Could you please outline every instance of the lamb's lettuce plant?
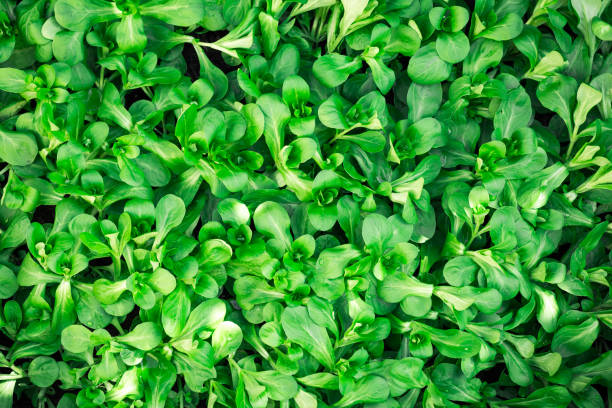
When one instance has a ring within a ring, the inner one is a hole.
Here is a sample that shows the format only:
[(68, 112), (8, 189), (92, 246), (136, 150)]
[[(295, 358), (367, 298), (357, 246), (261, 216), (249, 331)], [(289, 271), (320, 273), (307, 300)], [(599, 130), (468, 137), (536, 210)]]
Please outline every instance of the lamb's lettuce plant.
[(612, 299), (612, 8), (609, 0), (296, 0), (0, 0), (0, 408), (132, 408), (192, 407), (265, 408), (556, 407), (603, 408), (612, 397)]

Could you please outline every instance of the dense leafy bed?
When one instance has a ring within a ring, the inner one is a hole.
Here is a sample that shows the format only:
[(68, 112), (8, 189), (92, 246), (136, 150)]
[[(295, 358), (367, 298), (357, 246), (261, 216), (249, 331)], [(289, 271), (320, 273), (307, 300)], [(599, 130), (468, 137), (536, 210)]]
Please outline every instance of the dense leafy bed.
[(76, 407), (351, 407), (384, 408), (475, 406), (602, 408), (612, 385), (612, 303), (610, 299), (612, 174), (612, 14), (609, 0), (478, 0), (474, 4), (437, 0), (267, 0), (122, 0), (1, 0), (0, 5), (0, 151), (2, 181), (0, 251), (0, 407)]

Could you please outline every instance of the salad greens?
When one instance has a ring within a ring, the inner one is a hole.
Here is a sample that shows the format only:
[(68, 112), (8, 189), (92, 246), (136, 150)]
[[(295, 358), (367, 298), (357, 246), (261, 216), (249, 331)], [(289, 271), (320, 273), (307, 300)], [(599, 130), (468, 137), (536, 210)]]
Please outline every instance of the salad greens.
[(476, 407), (603, 408), (612, 397), (612, 31), (612, 6), (605, 0), (0, 0), (0, 407), (106, 408), (344, 408)]

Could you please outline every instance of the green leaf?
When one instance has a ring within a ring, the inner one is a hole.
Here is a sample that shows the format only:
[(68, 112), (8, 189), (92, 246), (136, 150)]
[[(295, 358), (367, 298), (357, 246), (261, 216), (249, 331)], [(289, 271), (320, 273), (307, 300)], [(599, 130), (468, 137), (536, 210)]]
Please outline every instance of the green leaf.
[(537, 318), (545, 332), (552, 333), (556, 329), (557, 321), (559, 314), (559, 307), (554, 293), (536, 286), (535, 289), (536, 298), (538, 299), (538, 303)]
[(580, 324), (576, 325), (568, 325), (561, 328), (554, 334), (551, 345), (551, 350), (559, 353), (564, 357), (580, 354), (590, 349), (594, 341), (596, 340), (599, 333), (599, 324), (597, 320), (590, 317)]
[(112, 320), (112, 316), (105, 311), (102, 304), (98, 301), (94, 295), (86, 292), (81, 292), (76, 303), (76, 311), (79, 322), (88, 327), (94, 329), (101, 329), (107, 326)]
[(496, 66), (501, 60), (503, 56), (503, 47), (502, 42), (497, 41), (484, 38), (481, 38), (471, 43), (470, 50), (467, 57), (463, 60), (463, 71), (464, 75), (474, 75), (480, 72), (484, 72), (491, 67)]
[(83, 42), (84, 38), (84, 34), (80, 32), (62, 31), (56, 34), (52, 44), (53, 54), (58, 61), (64, 62), (70, 65), (74, 65), (84, 60), (85, 56), (85, 50)]
[(430, 22), (434, 28), (448, 32), (458, 32), (465, 27), (469, 20), (469, 11), (463, 7), (457, 6), (452, 6), (450, 7), (435, 7), (431, 9), (428, 16)]
[(521, 34), (523, 27), (523, 22), (518, 14), (510, 13), (504, 16), (492, 26), (486, 28), (486, 29), (479, 33), (477, 37), (482, 37), (499, 41), (507, 41), (517, 37)]
[(39, 356), (34, 359), (29, 365), (28, 370), (28, 376), (33, 384), (39, 387), (49, 387), (58, 379), (59, 373), (59, 368), (57, 362), (53, 359), (49, 357)]
[(564, 121), (571, 136), (573, 130), (573, 125), (571, 117), (574, 107), (576, 99), (576, 94), (578, 86), (575, 79), (562, 75), (555, 75), (543, 80), (538, 86), (536, 94), (542, 105), (558, 114)]
[(162, 343), (162, 330), (158, 324), (151, 322), (144, 322), (135, 326), (134, 329), (125, 335), (116, 337), (117, 342), (126, 344), (139, 350), (150, 351)]
[(334, 93), (318, 107), (318, 118), (326, 127), (336, 129), (346, 129), (350, 127), (344, 112), (348, 105), (347, 101), (337, 94)]
[(567, 63), (563, 57), (559, 52), (555, 51), (551, 51), (544, 56), (535, 66), (532, 70), (525, 74), (525, 77), (536, 80), (536, 81), (540, 81), (550, 76), (555, 75), (557, 71), (561, 70)]
[(103, 304), (109, 305), (115, 303), (119, 298), (123, 292), (127, 290), (126, 281), (112, 282), (106, 279), (97, 279), (93, 286), (93, 293), (96, 298)]
[(4, 381), (0, 383), (0, 403), (4, 404), (7, 408), (12, 408), (13, 398), (13, 393), (15, 385), (17, 381), (15, 380), (7, 380), (9, 381)]
[(528, 181), (519, 188), (517, 200), (519, 205), (524, 208), (540, 208), (545, 205), (553, 191), (562, 184), (564, 180), (568, 177), (569, 173), (568, 169), (562, 163), (556, 163), (551, 166), (542, 170), (537, 173)]
[(562, 356), (558, 353), (548, 353), (538, 356), (534, 356), (530, 359), (530, 363), (534, 364), (537, 367), (546, 372), (548, 375), (553, 376), (559, 369), (562, 363)]
[(10, 299), (17, 291), (19, 287), (18, 281), (15, 275), (12, 270), (3, 265), (0, 265), (0, 299)]
[(18, 272), (17, 279), (20, 286), (32, 286), (47, 283), (58, 283), (62, 280), (61, 276), (44, 271), (40, 265), (28, 254), (23, 261)]
[(410, 122), (414, 123), (425, 117), (433, 117), (438, 111), (442, 102), (442, 89), (440, 85), (441, 84), (421, 85), (412, 82), (408, 90), (407, 103), (410, 110), (409, 115)]
[(569, 389), (574, 392), (580, 392), (587, 386), (592, 383), (599, 382), (609, 387), (611, 383), (610, 379), (610, 375), (612, 371), (612, 351), (607, 351), (602, 354), (593, 360), (583, 364), (571, 368), (572, 379), (569, 385)]
[(441, 33), (436, 40), (436, 50), (441, 59), (448, 63), (453, 64), (459, 63), (465, 59), (469, 53), (470, 47), (469, 39), (463, 32), (459, 31), (460, 32), (448, 33)]
[(328, 369), (333, 369), (335, 362), (334, 351), (328, 335), (325, 329), (317, 325), (309, 316), (305, 307), (300, 306), (298, 307), (286, 308), (281, 315), (281, 321), (283, 329), (289, 340), (299, 345), (314, 357)]
[(0, 149), (0, 159), (8, 164), (16, 166), (25, 166), (31, 164), (35, 159), (38, 154), (38, 148), (35, 139), (25, 132), (15, 132), (6, 130), (0, 127), (0, 144), (2, 145), (2, 149)]
[(148, 367), (142, 370), (142, 375), (145, 385), (144, 388), (146, 401), (150, 401), (150, 405), (159, 407), (163, 406), (176, 381), (177, 376), (176, 369), (171, 363), (164, 362), (156, 367)]
[(252, 374), (259, 383), (264, 386), (270, 399), (276, 401), (287, 401), (296, 396), (298, 391), (298, 385), (293, 377), (273, 370), (267, 371), (260, 371)]
[(346, 140), (355, 143), (365, 151), (369, 153), (375, 153), (379, 152), (383, 150), (386, 144), (386, 139), (385, 135), (380, 132), (374, 131), (368, 131), (358, 134), (345, 134), (337, 139)]
[(287, 105), (296, 109), (306, 103), (307, 103), (310, 97), (310, 89), (308, 83), (304, 79), (297, 75), (292, 75), (285, 79), (282, 86), (282, 99)]
[(83, 326), (79, 325), (72, 325), (63, 329), (61, 335), (61, 341), (63, 348), (72, 353), (81, 353), (85, 352), (89, 349), (90, 345), (90, 341), (91, 333), (88, 329)]
[(451, 65), (440, 58), (436, 50), (436, 46), (433, 43), (419, 49), (410, 60), (408, 66), (408, 76), (416, 83), (426, 85), (439, 83), (445, 80), (450, 76), (451, 70)]
[(391, 89), (395, 82), (395, 74), (393, 70), (385, 65), (383, 61), (379, 58), (364, 57), (364, 60), (370, 68), (374, 82), (379, 90), (384, 95), (388, 93)]
[(170, 231), (180, 225), (185, 215), (185, 203), (178, 197), (169, 193), (160, 199), (155, 208), (155, 216), (157, 232), (155, 238), (154, 247), (159, 245)]
[(92, 26), (97, 23), (111, 21), (120, 17), (122, 13), (114, 3), (110, 3), (103, 0), (60, 0), (55, 3), (54, 11), (56, 19), (58, 23), (69, 30), (82, 32), (86, 31)]
[(472, 261), (470, 257), (466, 256), (459, 256), (453, 258), (448, 262), (445, 265), (443, 269), (443, 274), (445, 279), (450, 285), (458, 287), (470, 285), (474, 281), (478, 269), (478, 265)]
[(230, 321), (225, 321), (218, 325), (213, 333), (211, 342), (215, 355), (215, 360), (219, 360), (235, 353), (239, 348), (243, 339), (243, 335), (240, 326)]
[(290, 219), (285, 209), (279, 204), (271, 201), (267, 201), (259, 205), (256, 209), (253, 215), (253, 220), (258, 231), (269, 237), (277, 240), (285, 249), (289, 248), (292, 240), (290, 232)]
[[(519, 36), (513, 39), (513, 43), (521, 53), (527, 57), (529, 61), (530, 65), (532, 69), (536, 66), (539, 51), (538, 48), (539, 42), (542, 36), (540, 31), (529, 25), (525, 25), (523, 30)], [(553, 51), (557, 53), (559, 52)]]
[(578, 88), (576, 99), (577, 101), (573, 116), (575, 131), (585, 122), (588, 112), (602, 100), (602, 93), (586, 84), (582, 83)]
[(406, 56), (413, 56), (414, 54), (419, 48), (421, 44), (421, 38), (420, 33), (416, 31), (412, 26), (401, 24), (392, 28), (391, 34), (389, 40), (383, 49), (387, 52), (396, 52)]
[(201, 303), (192, 310), (186, 323), (183, 329), (180, 333), (179, 338), (190, 340), (194, 335), (206, 333), (214, 331), (223, 321), (226, 314), (226, 306), (220, 299), (209, 299)]
[(277, 95), (271, 94), (266, 94), (257, 99), (257, 104), (263, 113), (265, 121), (265, 126), (264, 131), (266, 142), (274, 159), (277, 160), (279, 154), (281, 149), (284, 145), (284, 129), (291, 116), (288, 108)]
[(408, 296), (414, 296), (426, 298), (430, 298), (434, 289), (433, 285), (421, 282), (416, 278), (401, 272), (387, 275), (378, 285), (378, 293), (381, 298), (387, 302), (394, 303), (398, 303)]
[(319, 372), (302, 377), (298, 378), (298, 381), (303, 384), (311, 387), (335, 390), (338, 388), (338, 377), (330, 373), (324, 372)]
[(362, 65), (361, 60), (338, 54), (331, 53), (333, 54), (327, 54), (319, 58), (314, 62), (313, 68), (313, 75), (324, 85), (329, 88), (334, 88), (344, 83), (350, 75), (360, 69)]
[(373, 250), (376, 254), (381, 255), (386, 247), (387, 242), (391, 239), (393, 232), (392, 228), (387, 219), (383, 216), (379, 214), (371, 214), (364, 219), (362, 229), (362, 234), (365, 246)]
[(428, 381), (427, 377), (423, 371), (423, 361), (414, 357), (408, 357), (403, 359), (393, 360), (385, 360), (383, 365), (380, 373), (384, 376), (388, 384), (390, 391), (390, 396), (395, 397), (400, 396), (410, 389), (417, 389), (425, 387)]
[(24, 71), (18, 69), (12, 68), (0, 68), (0, 89), (6, 92), (15, 93), (20, 93), (25, 92), (28, 88), (28, 74)]
[(144, 16), (151, 16), (172, 25), (184, 27), (190, 26), (200, 21), (204, 16), (205, 11), (203, 2), (198, 0), (150, 0), (141, 4), (139, 8), (140, 13)]
[(327, 42), (327, 48), (333, 51), (347, 33), (352, 25), (365, 10), (368, 4), (368, 0), (341, 0), (344, 11), (338, 27), (338, 33), (336, 37), (332, 35), (329, 36)]
[(579, 243), (572, 254), (570, 261), (570, 270), (572, 274), (577, 275), (582, 272), (586, 265), (586, 260), (587, 254), (595, 249), (607, 230), (608, 225), (605, 221), (594, 226)]
[(386, 381), (381, 377), (370, 375), (360, 379), (345, 392), (341, 399), (334, 404), (333, 407), (348, 407), (363, 403), (375, 403), (385, 401), (389, 394), (389, 387)]
[(72, 294), (72, 287), (69, 280), (62, 280), (55, 291), (55, 302), (52, 315), (52, 322), (51, 322), (53, 330), (59, 334), (63, 329), (75, 323), (76, 319), (76, 313), (74, 300)]
[(603, 41), (612, 41), (612, 25), (604, 21), (598, 17), (594, 17), (592, 21), (592, 28), (594, 35)]
[(453, 401), (457, 401), (471, 403), (477, 403), (481, 400), (480, 383), (477, 379), (468, 379), (457, 366), (446, 363), (442, 363), (435, 368), (432, 374), (432, 380), (438, 389), (443, 393), (445, 397)]
[(420, 323), (413, 325), (413, 333), (423, 333), (429, 336), (431, 341), (442, 355), (452, 358), (468, 358), (478, 353), (481, 347), (480, 340), (472, 334), (462, 331), (454, 329), (443, 330), (430, 327)]
[(217, 375), (214, 367), (214, 363), (212, 347), (208, 343), (204, 342), (197, 347), (187, 351), (187, 354), (177, 352), (174, 356), (174, 363), (177, 368), (177, 373), (183, 375), (187, 386), (194, 392), (202, 392), (204, 383)]
[(505, 364), (507, 366), (510, 379), (516, 384), (524, 387), (530, 385), (533, 381), (533, 374), (531, 369), (523, 358), (515, 351), (513, 347), (509, 345), (505, 342), (501, 342), (500, 345)]
[(132, 118), (129, 112), (126, 110), (121, 101), (120, 95), (117, 89), (110, 81), (105, 87), (100, 108), (97, 113), (100, 118), (106, 119), (114, 122), (126, 130), (130, 131), (133, 125)]
[(528, 126), (531, 121), (532, 111), (530, 98), (526, 91), (521, 87), (509, 91), (503, 100), (498, 110), (495, 114), (494, 121), (494, 125), (496, 130), (495, 135), (495, 139), (506, 139), (511, 137), (514, 132), (524, 127)]
[(270, 302), (284, 298), (284, 294), (276, 290), (265, 282), (264, 280), (251, 276), (245, 276), (236, 280), (234, 284), (234, 291), (236, 295), (236, 300), (239, 306), (246, 310), (250, 310), (257, 305)]
[(218, 205), (217, 210), (223, 221), (232, 225), (237, 226), (248, 223), (250, 219), (250, 213), (246, 205), (239, 201), (232, 198), (228, 198), (221, 201)]
[(549, 386), (537, 390), (533, 392), (526, 397), (509, 399), (502, 402), (495, 402), (493, 406), (506, 407), (531, 407), (536, 406), (544, 408), (564, 408), (568, 406), (572, 398), (570, 394), (566, 388), (561, 386)]
[(460, 287), (460, 288), (440, 286), (434, 289), (434, 294), (443, 300), (450, 307), (460, 311), (464, 310), (473, 305), (485, 313), (495, 313), (501, 306), (502, 302), (502, 298), (499, 292), (495, 289), (483, 288), (475, 288), (468, 286)]
[(278, 32), (278, 26), (279, 22), (273, 17), (266, 13), (260, 12), (258, 16), (262, 33), (263, 46), (264, 50), (266, 56), (270, 57), (274, 52), (278, 44), (280, 39), (280, 35)]
[(122, 18), (121, 22), (118, 24), (116, 33), (117, 43), (119, 47), (123, 52), (130, 53), (143, 51), (147, 43), (147, 39), (144, 32), (144, 24), (141, 16), (137, 14), (129, 15)]
[(593, 18), (598, 15), (602, 4), (601, 0), (585, 0), (583, 1), (571, 0), (571, 5), (579, 17), (578, 29), (582, 32), (586, 43), (592, 51), (593, 53), (595, 45), (595, 38), (591, 26)]

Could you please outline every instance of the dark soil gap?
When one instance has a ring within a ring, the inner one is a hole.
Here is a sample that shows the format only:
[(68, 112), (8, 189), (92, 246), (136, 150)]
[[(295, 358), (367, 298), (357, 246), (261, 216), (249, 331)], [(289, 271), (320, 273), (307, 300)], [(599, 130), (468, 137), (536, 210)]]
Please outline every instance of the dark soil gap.
[[(193, 46), (186, 44), (183, 49), (182, 54), (187, 66), (187, 70), (186, 74), (193, 80), (196, 80), (200, 78), (200, 68), (198, 58)], [(235, 68), (227, 64), (223, 58), (221, 52), (210, 48), (204, 47), (204, 52), (211, 62), (213, 64), (225, 73), (228, 73), (236, 69)], [(224, 31), (218, 31), (216, 32), (196, 33), (192, 33), (193, 37), (202, 42), (212, 43), (223, 37), (227, 33)]]
[(41, 224), (53, 224), (55, 219), (55, 205), (39, 205), (35, 210), (32, 218), (32, 222), (37, 222)]
[(126, 93), (125, 98), (125, 105), (128, 110), (130, 106), (134, 103), (140, 100), (149, 100), (148, 96), (146, 95), (142, 89), (138, 88), (130, 91)]

